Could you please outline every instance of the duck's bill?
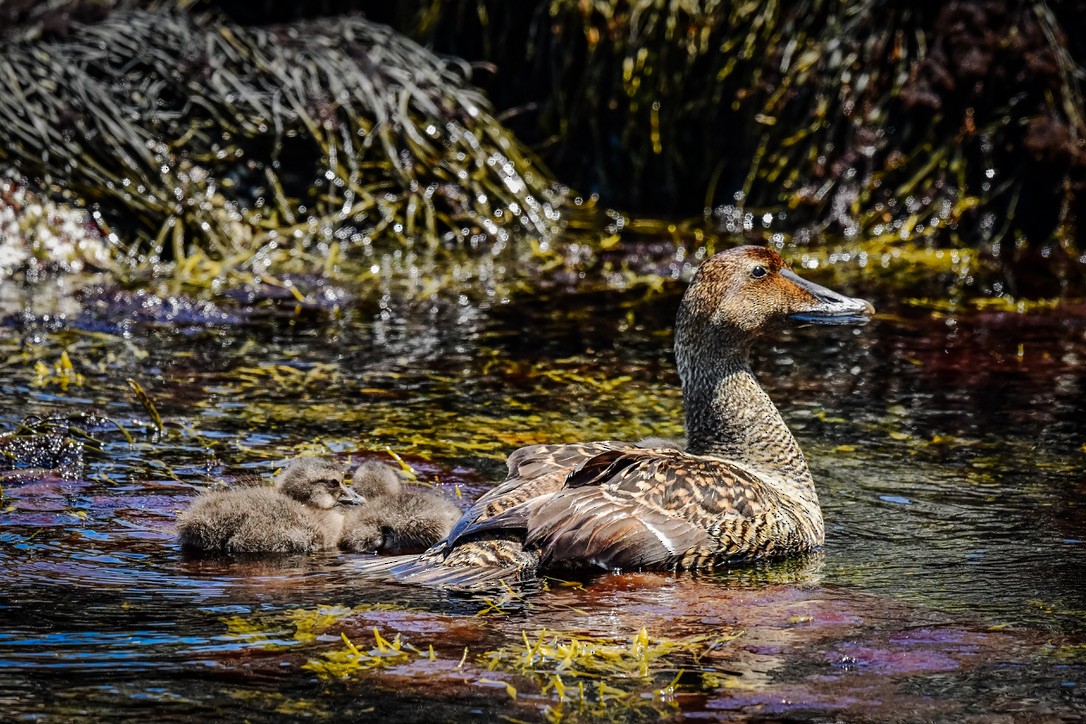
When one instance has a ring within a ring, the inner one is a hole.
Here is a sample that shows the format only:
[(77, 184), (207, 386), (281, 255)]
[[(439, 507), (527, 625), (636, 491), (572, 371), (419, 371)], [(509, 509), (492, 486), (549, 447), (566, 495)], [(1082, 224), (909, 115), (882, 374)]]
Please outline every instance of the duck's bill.
[(866, 300), (844, 296), (822, 286), (807, 280), (786, 269), (780, 272), (781, 276), (790, 281), (814, 297), (814, 303), (808, 307), (788, 314), (788, 318), (796, 322), (825, 325), (853, 325), (866, 323), (875, 312), (874, 307)]
[(365, 503), (366, 499), (361, 494), (350, 488), (342, 485), (340, 491), (339, 503), (342, 505), (360, 505)]

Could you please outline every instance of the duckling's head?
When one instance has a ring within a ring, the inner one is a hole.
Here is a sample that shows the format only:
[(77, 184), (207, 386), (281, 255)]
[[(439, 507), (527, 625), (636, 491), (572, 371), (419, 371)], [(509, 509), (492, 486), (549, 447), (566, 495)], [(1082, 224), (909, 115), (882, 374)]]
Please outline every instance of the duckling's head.
[(779, 254), (765, 247), (741, 246), (716, 254), (701, 266), (683, 297), (676, 322), (676, 349), (682, 375), (691, 361), (688, 356), (711, 351), (713, 357), (747, 354), (754, 339), (789, 322), (816, 324), (863, 324), (874, 311), (872, 305), (865, 300), (847, 297), (799, 277), (788, 266)]
[(401, 487), (399, 477), (396, 471), (388, 465), (377, 461), (365, 461), (353, 473), (351, 486), (352, 490), (368, 499), (383, 497), (394, 497), (400, 495)]
[(294, 461), (277, 475), (274, 482), (276, 488), (282, 493), (298, 501), (317, 508), (327, 510), (342, 504), (359, 504), (365, 502), (363, 497), (346, 486), (344, 480), (345, 469), (338, 463), (328, 459), (316, 457), (304, 457)]

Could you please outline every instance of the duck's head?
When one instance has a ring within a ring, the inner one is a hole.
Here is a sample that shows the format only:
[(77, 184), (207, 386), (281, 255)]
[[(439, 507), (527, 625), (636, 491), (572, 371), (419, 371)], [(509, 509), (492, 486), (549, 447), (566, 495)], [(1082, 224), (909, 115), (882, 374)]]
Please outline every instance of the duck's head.
[(313, 507), (326, 510), (345, 504), (352, 505), (364, 503), (365, 499), (357, 492), (347, 487), (344, 481), (344, 469), (338, 462), (316, 457), (305, 457), (296, 460), (279, 473), (274, 482), (276, 488), (285, 495)]
[(865, 323), (875, 310), (866, 300), (847, 297), (802, 278), (793, 272), (779, 254), (763, 247), (741, 246), (716, 254), (700, 267), (684, 296), (679, 310), (676, 327), (676, 346), (682, 364), (682, 352), (697, 349), (711, 349), (719, 355), (747, 354), (751, 341), (788, 323), (833, 325)]
[(388, 465), (375, 461), (366, 461), (359, 465), (352, 475), (351, 487), (353, 491), (368, 499), (383, 497), (393, 497), (400, 494), (401, 488), (399, 477), (396, 471)]

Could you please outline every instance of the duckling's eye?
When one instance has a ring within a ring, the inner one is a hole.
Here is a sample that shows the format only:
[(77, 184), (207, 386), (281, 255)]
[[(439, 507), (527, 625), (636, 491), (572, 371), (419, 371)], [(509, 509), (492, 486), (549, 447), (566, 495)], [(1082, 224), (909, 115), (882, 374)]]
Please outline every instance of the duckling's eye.
[(751, 270), (750, 275), (753, 278), (758, 279), (763, 277), (767, 274), (767, 270), (762, 266), (756, 266)]

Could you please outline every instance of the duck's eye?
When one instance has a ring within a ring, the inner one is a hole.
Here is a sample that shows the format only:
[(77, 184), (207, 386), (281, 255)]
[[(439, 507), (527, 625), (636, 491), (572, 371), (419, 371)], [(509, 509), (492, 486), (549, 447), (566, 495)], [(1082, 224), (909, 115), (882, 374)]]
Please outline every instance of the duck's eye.
[(756, 266), (751, 270), (750, 275), (753, 278), (758, 279), (763, 277), (767, 275), (767, 270), (762, 266)]

